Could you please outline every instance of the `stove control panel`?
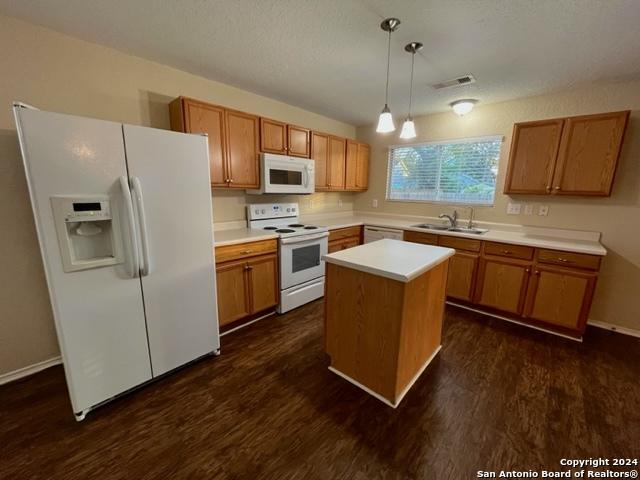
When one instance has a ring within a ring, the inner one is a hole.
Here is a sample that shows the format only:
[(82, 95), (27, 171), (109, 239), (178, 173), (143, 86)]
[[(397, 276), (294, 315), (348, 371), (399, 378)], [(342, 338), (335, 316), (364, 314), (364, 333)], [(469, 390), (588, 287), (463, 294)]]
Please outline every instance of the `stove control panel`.
[(291, 217), (297, 217), (299, 214), (299, 207), (297, 203), (279, 203), (277, 204), (252, 204), (247, 206), (247, 217), (249, 221), (254, 220), (261, 220), (282, 218)]

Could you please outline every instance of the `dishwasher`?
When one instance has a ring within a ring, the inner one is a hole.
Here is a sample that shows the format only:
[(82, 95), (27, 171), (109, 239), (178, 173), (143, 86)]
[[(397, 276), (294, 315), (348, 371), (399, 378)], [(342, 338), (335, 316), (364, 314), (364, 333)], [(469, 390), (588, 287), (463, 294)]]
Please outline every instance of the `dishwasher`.
[(364, 244), (387, 238), (392, 239), (403, 240), (403, 231), (395, 229), (380, 227), (364, 226)]

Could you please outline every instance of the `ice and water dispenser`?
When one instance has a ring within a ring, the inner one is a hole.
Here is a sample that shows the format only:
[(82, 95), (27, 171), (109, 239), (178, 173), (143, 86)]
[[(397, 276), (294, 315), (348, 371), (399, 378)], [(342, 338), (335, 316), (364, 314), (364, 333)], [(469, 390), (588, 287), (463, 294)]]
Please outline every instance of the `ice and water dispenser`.
[(122, 243), (117, 220), (112, 214), (111, 201), (108, 196), (78, 197), (69, 197), (57, 196), (51, 198), (55, 224), (65, 273), (117, 264), (123, 262)]

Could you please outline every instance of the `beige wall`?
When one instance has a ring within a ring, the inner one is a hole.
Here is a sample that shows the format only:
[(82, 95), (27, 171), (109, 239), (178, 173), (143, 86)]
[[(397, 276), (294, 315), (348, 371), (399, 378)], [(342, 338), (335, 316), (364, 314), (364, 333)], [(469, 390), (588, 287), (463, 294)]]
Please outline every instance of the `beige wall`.
[[(23, 101), (43, 109), (169, 129), (168, 102), (179, 95), (186, 95), (242, 110), (347, 137), (355, 137), (355, 127), (286, 104), (103, 47), (71, 38), (52, 31), (9, 18), (0, 16), (0, 175), (0, 220), (2, 227), (0, 238), (0, 374), (57, 356), (58, 350), (48, 296), (10, 107), (13, 100)], [(243, 220), (246, 200), (244, 192), (226, 192), (214, 191), (215, 221)], [(301, 203), (304, 212), (348, 210), (352, 208), (353, 194), (330, 193), (304, 197)]]
[[(523, 121), (620, 110), (632, 110), (614, 187), (613, 195), (609, 198), (595, 199), (530, 196), (508, 196), (498, 192), (494, 207), (476, 208), (476, 218), (488, 221), (595, 231), (602, 232), (602, 241), (610, 253), (604, 261), (591, 314), (591, 319), (640, 330), (640, 301), (636, 298), (640, 290), (640, 81), (631, 82), (579, 88), (566, 92), (477, 107), (469, 116), (459, 117), (449, 112), (416, 118), (417, 141), (429, 141), (498, 134), (505, 136), (499, 168), (498, 189), (502, 190), (508, 157), (513, 123)], [(385, 193), (388, 145), (399, 143), (397, 133), (386, 136), (376, 134), (373, 127), (360, 127), (358, 131), (358, 138), (372, 145), (372, 165), (369, 191), (357, 196), (355, 209), (394, 213), (432, 216), (453, 210), (454, 206), (415, 203), (385, 202)], [(506, 207), (508, 202), (543, 204), (550, 206), (548, 216), (506, 215)], [(372, 208), (372, 199), (379, 199), (379, 208)], [(467, 216), (465, 208), (458, 208), (463, 216)]]

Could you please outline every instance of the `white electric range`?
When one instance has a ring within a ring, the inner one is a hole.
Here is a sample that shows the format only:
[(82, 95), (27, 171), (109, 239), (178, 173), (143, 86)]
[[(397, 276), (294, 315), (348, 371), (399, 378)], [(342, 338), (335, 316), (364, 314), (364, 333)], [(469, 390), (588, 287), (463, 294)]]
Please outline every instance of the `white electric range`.
[(301, 224), (299, 220), (299, 207), (297, 203), (282, 203), (278, 204), (253, 204), (247, 206), (247, 220), (249, 228), (265, 231), (270, 231), (279, 234), (279, 263), (280, 299), (277, 309), (278, 313), (283, 313), (323, 296), (324, 292), (325, 262), (321, 259), (328, 251), (328, 232), (326, 227)]

